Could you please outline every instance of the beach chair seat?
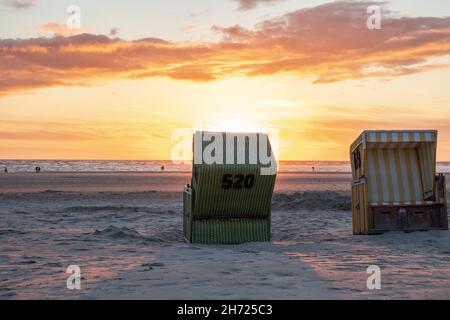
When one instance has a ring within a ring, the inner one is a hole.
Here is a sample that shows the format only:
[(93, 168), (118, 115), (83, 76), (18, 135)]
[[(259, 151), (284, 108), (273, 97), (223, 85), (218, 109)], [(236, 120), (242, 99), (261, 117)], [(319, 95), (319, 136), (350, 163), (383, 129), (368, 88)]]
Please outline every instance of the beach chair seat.
[(445, 188), (445, 175), (436, 176), (436, 159), (437, 131), (364, 131), (350, 147), (353, 180), (352, 185), (352, 198), (353, 230), (354, 234), (362, 234), (379, 233), (392, 230), (403, 230), (407, 231), (435, 229), (448, 229), (447, 212), (447, 202)]
[[(184, 237), (189, 241), (194, 243), (215, 244), (234, 244), (246, 242), (270, 241), (271, 225), (271, 204), (276, 175), (276, 171), (272, 174), (265, 174), (263, 169), (267, 168), (267, 164), (255, 159), (253, 152), (260, 153), (259, 147), (252, 151), (251, 142), (247, 136), (253, 134), (219, 133), (196, 132), (197, 137), (202, 137), (207, 134), (220, 135), (223, 142), (223, 160), (213, 164), (201, 163), (196, 163), (194, 158), (191, 185), (185, 189), (183, 197), (184, 216), (183, 221)], [(209, 145), (194, 137), (194, 152), (196, 148), (196, 143), (202, 144), (198, 148), (203, 152)], [(254, 134), (258, 143), (262, 139), (269, 140), (266, 134)], [(275, 162), (269, 142), (266, 149)], [(239, 150), (243, 153), (238, 161)], [(231, 162), (230, 151), (234, 156)]]

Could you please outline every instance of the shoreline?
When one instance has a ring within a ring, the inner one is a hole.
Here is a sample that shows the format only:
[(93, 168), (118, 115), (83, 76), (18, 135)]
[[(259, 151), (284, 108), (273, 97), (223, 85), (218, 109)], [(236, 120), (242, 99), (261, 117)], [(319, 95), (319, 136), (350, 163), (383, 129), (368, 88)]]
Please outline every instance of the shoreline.
[[(18, 194), (22, 193), (59, 192), (96, 193), (103, 192), (125, 193), (144, 192), (177, 192), (182, 193), (184, 187), (191, 182), (191, 172), (43, 172), (39, 173), (14, 173), (0, 174), (0, 194)], [(274, 192), (289, 193), (308, 191), (327, 191), (350, 192), (351, 188), (351, 173), (335, 172), (305, 172), (301, 173), (295, 172), (280, 172), (277, 176)], [(450, 175), (446, 174), (447, 182)]]
[[(43, 174), (191, 174), (191, 171), (42, 171), (38, 173), (30, 171), (22, 171), (16, 172), (0, 173), (0, 175), (11, 175), (28, 174), (32, 175)], [(321, 171), (317, 172), (307, 171), (280, 171), (276, 174), (346, 174), (350, 175), (352, 172), (332, 171)]]
[[(85, 172), (70, 173), (66, 172), (43, 172), (39, 173), (14, 173), (0, 174), (0, 194), (23, 193), (32, 193), (50, 191), (90, 193), (95, 192), (118, 192), (125, 193), (155, 191), (164, 192), (181, 192), (186, 185), (191, 183), (191, 172), (97, 172), (93, 173)], [(328, 189), (328, 185), (333, 190), (350, 190), (351, 173), (278, 173), (275, 191), (290, 192), (305, 190), (317, 190)]]

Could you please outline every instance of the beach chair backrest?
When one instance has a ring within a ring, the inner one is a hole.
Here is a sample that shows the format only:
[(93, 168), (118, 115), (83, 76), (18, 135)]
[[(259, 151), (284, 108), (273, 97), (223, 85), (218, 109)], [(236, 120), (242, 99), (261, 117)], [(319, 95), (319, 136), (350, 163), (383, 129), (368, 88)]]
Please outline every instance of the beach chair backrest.
[(192, 180), (193, 194), (193, 213), (194, 217), (215, 218), (222, 218), (255, 217), (266, 218), (270, 216), (271, 208), (271, 202), (276, 176), (276, 162), (267, 134), (197, 132), (194, 136), (194, 160)]
[(416, 149), (408, 148), (400, 149), (380, 149), (368, 150), (367, 158), (368, 162), (368, 176), (369, 198), (371, 202), (380, 204), (387, 203), (415, 203), (424, 199), (420, 168)]

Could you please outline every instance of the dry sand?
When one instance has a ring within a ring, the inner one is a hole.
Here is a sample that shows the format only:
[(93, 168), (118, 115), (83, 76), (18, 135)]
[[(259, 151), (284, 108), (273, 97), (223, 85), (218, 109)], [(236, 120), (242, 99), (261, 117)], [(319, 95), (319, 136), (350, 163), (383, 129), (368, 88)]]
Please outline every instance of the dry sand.
[[(418, 298), (450, 299), (450, 232), (444, 231), (407, 233), (395, 232), (377, 236), (352, 236), (351, 230), (350, 194), (349, 190), (350, 174), (279, 174), (273, 201), (272, 242), (224, 246), (192, 245), (184, 242), (181, 235), (182, 187), (189, 182), (189, 173), (43, 173), (39, 174), (0, 174), (0, 299), (52, 298), (61, 299), (67, 298), (168, 299), (339, 299), (356, 298), (367, 299)], [(82, 273), (82, 289), (71, 291), (66, 288), (66, 267), (73, 264), (80, 265)], [(366, 268), (374, 263), (382, 269), (382, 290), (368, 291)]]

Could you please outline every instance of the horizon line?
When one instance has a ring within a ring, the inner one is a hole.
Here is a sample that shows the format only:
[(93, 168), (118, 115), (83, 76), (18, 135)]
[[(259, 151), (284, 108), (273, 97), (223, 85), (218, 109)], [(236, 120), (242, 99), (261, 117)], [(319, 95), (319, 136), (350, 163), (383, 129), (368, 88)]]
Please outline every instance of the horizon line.
[[(56, 159), (58, 158), (52, 159), (41, 159), (21, 158), (23, 159), (15, 158), (9, 159), (0, 159), (0, 161), (106, 161), (104, 162), (111, 161), (155, 161), (174, 162), (173, 160), (167, 159)], [(276, 160), (279, 162), (350, 162), (350, 160), (314, 160), (292, 159), (284, 159), (282, 160)], [(450, 160), (437, 160), (436, 163), (445, 162), (450, 162)], [(188, 162), (192, 162), (191, 158), (186, 160), (178, 160), (176, 161)]]

